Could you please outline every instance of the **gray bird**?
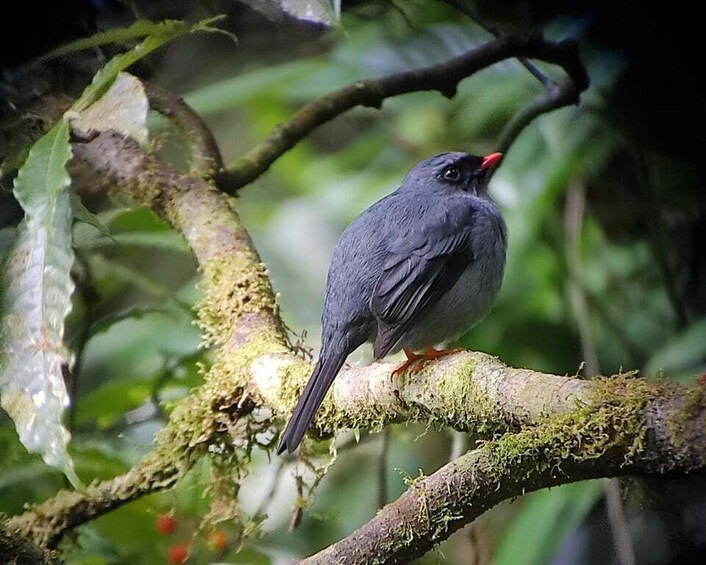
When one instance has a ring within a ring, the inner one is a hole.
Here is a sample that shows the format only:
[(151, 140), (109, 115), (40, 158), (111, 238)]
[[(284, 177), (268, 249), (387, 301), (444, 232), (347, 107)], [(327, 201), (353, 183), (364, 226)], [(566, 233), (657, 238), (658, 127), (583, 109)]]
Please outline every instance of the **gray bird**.
[[(507, 238), (505, 221), (487, 191), (488, 172), (503, 158), (500, 152), (481, 157), (459, 152), (447, 152), (422, 160), (407, 175), (399, 188), (367, 209), (346, 228), (335, 247), (328, 274), (322, 321), (323, 330), (320, 356), (279, 443), (277, 453), (292, 452), (298, 447), (316, 412), (349, 354), (367, 341), (373, 341), (375, 360), (404, 348), (409, 360), (397, 371), (406, 369), (410, 362), (436, 357), (446, 352), (433, 350), (434, 345), (457, 338), (483, 319), (491, 309), (501, 285), (506, 259)], [(429, 348), (426, 355), (414, 355), (411, 351)]]

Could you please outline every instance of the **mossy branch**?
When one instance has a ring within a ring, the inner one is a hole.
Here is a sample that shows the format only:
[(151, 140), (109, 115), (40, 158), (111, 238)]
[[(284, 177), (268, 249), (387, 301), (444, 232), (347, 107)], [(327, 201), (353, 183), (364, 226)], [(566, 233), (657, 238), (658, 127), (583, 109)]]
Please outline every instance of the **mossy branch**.
[(706, 388), (650, 383), (643, 380), (616, 377), (591, 381), (586, 402), (569, 411), (546, 418), (538, 424), (494, 439), (448, 464), (431, 476), (415, 480), (404, 494), (386, 506), (370, 521), (352, 534), (302, 562), (308, 565), (342, 563), (349, 565), (376, 563), (407, 563), (423, 554), (457, 530), (500, 502), (543, 488), (606, 476), (682, 474), (706, 468)]
[[(536, 104), (516, 121), (511, 133), (515, 136), (533, 119), (540, 114), (567, 104), (577, 103), (580, 95), (589, 85), (589, 78), (579, 56), (576, 43), (572, 41), (553, 42), (536, 35), (527, 36), (507, 35), (492, 40), (444, 62), (375, 79), (359, 80), (322, 96), (304, 105), (287, 122), (276, 127), (269, 137), (229, 165), (222, 179), (222, 188), (232, 193), (259, 177), (280, 157), (320, 125), (357, 106), (380, 108), (386, 98), (419, 91), (437, 91), (449, 98), (455, 96), (459, 82), (479, 71), (505, 59), (515, 57), (536, 59), (559, 66), (564, 70), (568, 78), (542, 98), (541, 104)], [(502, 150), (506, 150), (510, 138), (508, 133)]]

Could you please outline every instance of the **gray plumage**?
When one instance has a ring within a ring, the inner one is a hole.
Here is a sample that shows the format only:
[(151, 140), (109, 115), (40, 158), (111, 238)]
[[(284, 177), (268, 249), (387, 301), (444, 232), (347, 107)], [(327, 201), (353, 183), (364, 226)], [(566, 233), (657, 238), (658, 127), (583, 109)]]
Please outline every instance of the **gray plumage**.
[(308, 383), (281, 438), (277, 453), (292, 452), (297, 448), (325, 395), (349, 354), (367, 341), (373, 341), (375, 360), (404, 348), (415, 350), (455, 339), (479, 322), (489, 312), (500, 288), (505, 265), (507, 240), (505, 223), (499, 210), (487, 193), (487, 172), (501, 157), (497, 153), (484, 158), (453, 151), (422, 160), (407, 175), (399, 188), (367, 209), (345, 229), (335, 248), (328, 274), (322, 322), (323, 330), (320, 356)]

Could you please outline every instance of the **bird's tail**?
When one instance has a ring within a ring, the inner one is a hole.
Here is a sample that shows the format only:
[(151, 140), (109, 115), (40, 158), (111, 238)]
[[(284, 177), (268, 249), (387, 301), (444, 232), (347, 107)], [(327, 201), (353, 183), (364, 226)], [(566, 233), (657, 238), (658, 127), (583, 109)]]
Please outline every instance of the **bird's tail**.
[(314, 418), (316, 412), (332, 384), (334, 379), (340, 370), (348, 354), (345, 350), (328, 353), (323, 351), (304, 390), (281, 438), (277, 450), (278, 455), (286, 451), (292, 453), (299, 445), (307, 429)]

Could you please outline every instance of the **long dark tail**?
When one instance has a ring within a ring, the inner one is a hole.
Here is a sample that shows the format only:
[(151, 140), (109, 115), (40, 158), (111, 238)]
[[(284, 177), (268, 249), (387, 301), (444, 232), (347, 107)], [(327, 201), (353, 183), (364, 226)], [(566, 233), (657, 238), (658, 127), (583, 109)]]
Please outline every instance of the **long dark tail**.
[(344, 350), (327, 353), (323, 351), (290, 419), (286, 428), (281, 437), (277, 450), (277, 455), (282, 454), (285, 450), (291, 453), (298, 447), (307, 429), (314, 418), (316, 412), (348, 355), (349, 351)]

